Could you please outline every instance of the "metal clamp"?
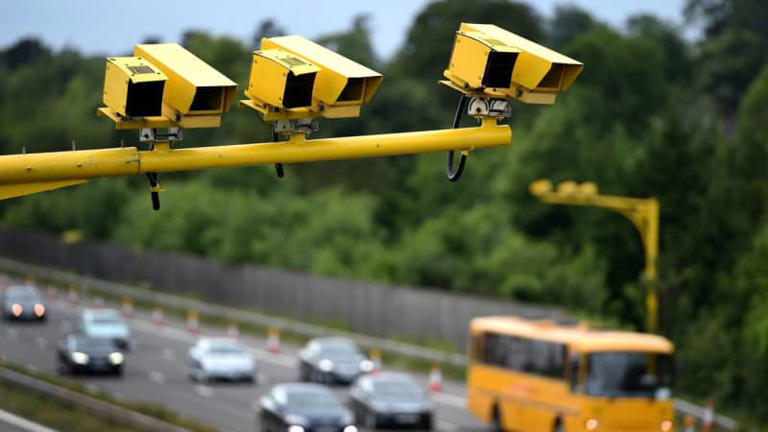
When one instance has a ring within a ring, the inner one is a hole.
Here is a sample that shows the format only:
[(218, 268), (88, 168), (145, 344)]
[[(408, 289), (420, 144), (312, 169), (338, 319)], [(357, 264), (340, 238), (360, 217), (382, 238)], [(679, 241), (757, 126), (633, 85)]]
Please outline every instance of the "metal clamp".
[(142, 128), (140, 131), (140, 142), (144, 142), (167, 141), (171, 142), (183, 140), (183, 129), (180, 127), (170, 127), (166, 129), (152, 128)]

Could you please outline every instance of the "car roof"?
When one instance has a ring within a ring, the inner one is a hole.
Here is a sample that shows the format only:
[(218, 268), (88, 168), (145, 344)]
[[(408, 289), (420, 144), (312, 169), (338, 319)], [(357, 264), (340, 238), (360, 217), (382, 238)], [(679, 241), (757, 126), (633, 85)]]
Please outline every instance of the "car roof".
[(273, 386), (273, 390), (281, 390), (287, 393), (306, 393), (329, 394), (335, 396), (335, 394), (326, 386), (320, 384), (310, 383), (284, 383)]
[(215, 345), (226, 345), (243, 347), (244, 345), (238, 341), (231, 338), (223, 337), (203, 337), (198, 340), (198, 345), (208, 345), (206, 346)]
[(404, 373), (390, 372), (380, 372), (376, 374), (371, 374), (365, 375), (365, 379), (370, 379), (373, 383), (384, 381), (390, 382), (395, 381), (400, 381), (412, 383), (416, 382), (414, 378), (409, 375)]
[(85, 309), (82, 313), (84, 317), (100, 317), (104, 316), (113, 317), (121, 317), (121, 314), (117, 310), (113, 309)]

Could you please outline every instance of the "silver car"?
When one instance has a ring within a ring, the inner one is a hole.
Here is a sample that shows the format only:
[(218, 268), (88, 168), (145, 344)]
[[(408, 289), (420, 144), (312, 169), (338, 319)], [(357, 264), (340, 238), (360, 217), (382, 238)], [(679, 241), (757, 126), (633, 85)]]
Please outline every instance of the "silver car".
[(189, 350), (186, 360), (186, 375), (193, 380), (207, 382), (215, 380), (243, 381), (254, 382), (256, 373), (256, 364), (252, 354), (239, 342), (225, 338), (202, 338)]
[(39, 292), (36, 287), (29, 285), (8, 286), (4, 293), (2, 305), (2, 311), (3, 315), (6, 319), (23, 320), (33, 320), (44, 321), (47, 316), (47, 308), (43, 297)]

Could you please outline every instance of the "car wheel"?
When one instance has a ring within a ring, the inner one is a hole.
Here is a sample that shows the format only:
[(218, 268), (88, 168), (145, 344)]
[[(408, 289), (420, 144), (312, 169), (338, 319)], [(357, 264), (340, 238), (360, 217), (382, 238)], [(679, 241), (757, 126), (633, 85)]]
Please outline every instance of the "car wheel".
[(433, 416), (429, 415), (423, 418), (420, 428), (420, 430), (427, 431), (431, 431), (432, 429), (432, 417)]
[(564, 428), (563, 427), (562, 421), (558, 420), (555, 425), (553, 432), (563, 432)]

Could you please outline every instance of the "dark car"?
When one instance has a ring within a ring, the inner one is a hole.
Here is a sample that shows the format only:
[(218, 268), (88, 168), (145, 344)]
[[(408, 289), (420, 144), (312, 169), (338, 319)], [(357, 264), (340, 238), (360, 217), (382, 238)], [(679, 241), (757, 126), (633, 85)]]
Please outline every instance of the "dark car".
[(268, 395), (263, 397), (260, 402), (259, 424), (256, 429), (265, 432), (285, 431), (290, 432), (358, 432), (358, 428), (354, 424), (352, 415), (347, 408), (343, 406), (337, 397), (329, 388), (317, 384), (295, 383), (275, 385), (270, 391)]
[(416, 381), (407, 375), (398, 373), (381, 373), (374, 375), (367, 375), (358, 379), (350, 389), (350, 402), (356, 422), (367, 429), (374, 429), (383, 428), (387, 429), (404, 428), (423, 430), (431, 430), (433, 413), (431, 406), (426, 394)]
[(44, 321), (47, 316), (47, 309), (45, 301), (43, 297), (39, 292), (36, 287), (29, 285), (8, 286), (4, 293), (2, 305), (2, 311), (3, 315), (6, 319), (21, 320), (33, 320)]
[(351, 340), (337, 337), (311, 339), (299, 353), (299, 380), (332, 384), (336, 383), (349, 384), (361, 375), (372, 371), (375, 365), (363, 355)]
[(105, 373), (122, 376), (124, 361), (124, 355), (111, 339), (103, 338), (95, 338), (82, 335), (70, 334), (59, 346), (57, 352), (57, 362), (59, 372), (72, 374), (87, 373)]

